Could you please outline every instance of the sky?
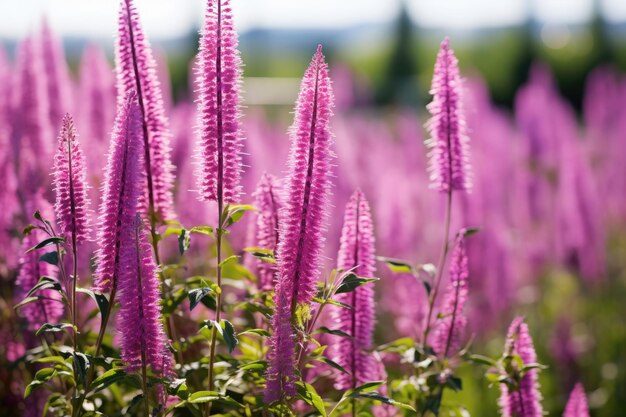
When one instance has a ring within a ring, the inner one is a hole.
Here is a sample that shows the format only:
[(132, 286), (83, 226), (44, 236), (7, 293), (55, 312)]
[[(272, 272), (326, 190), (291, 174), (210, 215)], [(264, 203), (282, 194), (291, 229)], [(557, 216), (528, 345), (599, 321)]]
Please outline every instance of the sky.
[[(583, 22), (590, 17), (593, 9), (593, 0), (407, 0), (412, 17), (417, 24), (430, 28), (455, 29), (471, 29), (519, 24), (524, 21), (530, 8), (539, 20), (551, 24), (566, 24)], [(397, 14), (402, 0), (232, 0), (237, 27), (241, 32), (254, 28), (344, 28), (361, 24), (391, 22)], [(36, 28), (43, 17), (47, 16), (53, 28), (63, 36), (108, 37), (114, 35), (118, 0), (0, 0), (0, 38), (20, 38)], [(168, 38), (183, 36), (201, 23), (204, 0), (136, 0), (144, 26), (151, 37)], [(612, 22), (626, 22), (626, 0), (600, 0), (605, 15)]]

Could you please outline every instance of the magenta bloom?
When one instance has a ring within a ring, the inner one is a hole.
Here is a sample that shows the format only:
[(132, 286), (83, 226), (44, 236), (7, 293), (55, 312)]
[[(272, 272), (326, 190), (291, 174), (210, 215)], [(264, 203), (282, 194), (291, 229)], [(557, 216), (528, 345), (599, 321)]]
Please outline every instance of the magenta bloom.
[[(543, 413), (542, 407), (540, 402), (542, 398), (539, 389), (537, 369), (530, 369), (521, 380), (519, 388), (516, 391), (510, 392), (506, 384), (501, 384), (501, 394), (499, 402), (501, 409), (502, 417), (541, 417)], [(505, 350), (512, 353), (520, 356), (524, 364), (535, 363), (537, 360), (535, 351), (532, 340), (527, 327), (522, 317), (518, 317), (514, 319), (509, 328)]]
[(449, 274), (450, 280), (441, 313), (442, 318), (438, 322), (434, 337), (432, 344), (433, 349), (440, 357), (446, 357), (459, 351), (463, 342), (463, 338), (467, 322), (463, 309), (468, 297), (468, 277), (469, 273), (468, 262), (463, 235), (461, 231), (456, 240), (456, 245), (452, 255)]
[(160, 303), (159, 282), (150, 244), (145, 233), (141, 219), (137, 216), (134, 220), (127, 218), (136, 213), (134, 208), (125, 211), (120, 236), (118, 285), (120, 293), (119, 298), (121, 307), (118, 323), (121, 339), (121, 358), (126, 364), (129, 372), (141, 370), (143, 358), (155, 373), (162, 374), (170, 370), (171, 357), (163, 355), (166, 344), (166, 339), (161, 320), (160, 311)]
[(82, 151), (78, 141), (77, 133), (71, 116), (67, 113), (63, 119), (63, 123), (58, 140), (58, 148), (55, 156), (54, 177), (56, 196), (55, 210), (59, 228), (67, 243), (71, 244), (73, 238), (79, 243), (90, 240), (90, 233), (88, 211), (90, 205), (87, 193), (88, 186), (86, 178), (86, 169)]
[[(366, 382), (376, 380), (379, 374), (378, 365), (373, 356), (366, 350), (371, 349), (375, 322), (374, 291), (372, 284), (358, 287), (353, 292), (338, 294), (336, 300), (351, 306), (351, 310), (344, 308), (337, 308), (333, 310), (336, 328), (350, 335), (351, 338), (342, 337), (338, 342), (333, 353), (333, 359), (351, 374), (339, 373), (335, 380), (335, 388), (339, 390), (354, 388)], [(346, 207), (337, 267), (345, 271), (352, 270), (357, 276), (370, 277), (375, 276), (375, 245), (373, 225), (369, 205), (362, 192), (358, 189), (351, 197)]]
[(143, 122), (143, 131), (146, 190), (141, 202), (142, 211), (147, 213), (148, 203), (153, 203), (154, 212), (162, 219), (171, 219), (173, 215), (173, 201), (172, 188), (174, 180), (173, 171), (174, 169), (170, 159), (170, 131), (163, 104), (162, 94), (155, 68), (156, 66), (149, 43), (144, 34), (133, 0), (121, 0), (116, 54), (118, 85), (118, 106), (122, 106), (128, 93), (136, 91)]
[(569, 398), (564, 412), (563, 417), (589, 417), (589, 410), (587, 400), (584, 389), (581, 383), (577, 383), (571, 393)]
[[(11, 88), (12, 94), (10, 107), (11, 137), (11, 149), (20, 187), (23, 193), (30, 194), (35, 192), (45, 183), (50, 164), (53, 143), (48, 114), (48, 103), (46, 90), (43, 77), (43, 65), (39, 48), (40, 44), (31, 38), (26, 38), (18, 46), (17, 50), (13, 84)], [(33, 161), (28, 164), (24, 161)]]
[(332, 153), (330, 149), (332, 138), (329, 123), (332, 114), (333, 98), (327, 66), (320, 45), (303, 77), (295, 112), (295, 119), (290, 133), (292, 141), (289, 160), (289, 175), (286, 181), (286, 201), (281, 213), (282, 222), (279, 232), (279, 242), (277, 250), (278, 279), (275, 298), (276, 310), (272, 323), (274, 331), (270, 341), (269, 366), (265, 399), (268, 403), (294, 395), (295, 366), (293, 329), (291, 323), (296, 304), (308, 304), (314, 294), (324, 239), (323, 232), (325, 228), (327, 207), (331, 184), (330, 177)]
[(432, 116), (426, 126), (430, 134), (430, 138), (426, 142), (429, 152), (430, 187), (441, 192), (449, 192), (453, 190), (469, 190), (471, 186), (471, 175), (469, 161), (469, 138), (466, 133), (466, 129), (461, 100), (462, 81), (460, 76), (457, 59), (449, 45), (449, 41), (447, 37), (441, 44), (436, 60), (430, 93), (433, 95), (433, 100), (427, 107)]
[(201, 34), (199, 58), (197, 73), (199, 97), (198, 112), (199, 123), (198, 132), (199, 140), (198, 155), (199, 165), (196, 173), (201, 200), (208, 200), (229, 203), (237, 202), (241, 193), (240, 181), (242, 165), (241, 149), (243, 145), (239, 117), (239, 92), (241, 73), (241, 60), (237, 49), (238, 41), (233, 24), (230, 0), (209, 0), (206, 7), (204, 26)]
[(140, 192), (141, 166), (143, 154), (143, 146), (140, 110), (137, 101), (136, 95), (129, 94), (124, 105), (120, 107), (112, 136), (104, 182), (103, 192), (97, 236), (98, 249), (96, 254), (97, 260), (97, 267), (95, 275), (95, 289), (101, 292), (109, 292), (116, 283), (119, 272), (119, 257), (122, 228), (133, 223), (135, 217), (137, 200)]
[[(266, 249), (270, 249), (275, 251), (279, 240), (279, 211), (282, 205), (282, 200), (276, 178), (268, 174), (264, 174), (259, 182), (256, 190), (253, 195), (255, 199), (256, 215), (251, 246)], [(257, 276), (259, 289), (264, 290), (269, 290), (274, 287), (276, 270), (275, 265), (253, 257), (252, 266)]]

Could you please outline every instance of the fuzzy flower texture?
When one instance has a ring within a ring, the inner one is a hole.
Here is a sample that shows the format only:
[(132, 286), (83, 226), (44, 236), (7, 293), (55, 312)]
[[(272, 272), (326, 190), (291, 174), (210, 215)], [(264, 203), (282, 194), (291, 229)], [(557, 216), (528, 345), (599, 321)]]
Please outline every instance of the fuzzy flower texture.
[(117, 279), (119, 272), (119, 264), (120, 240), (123, 227), (127, 227), (134, 222), (137, 200), (140, 193), (141, 164), (143, 152), (141, 117), (135, 94), (129, 94), (123, 106), (119, 109), (111, 142), (106, 170), (97, 236), (98, 250), (96, 254), (97, 260), (97, 267), (95, 277), (95, 290), (102, 292), (110, 292), (117, 284)]
[(426, 125), (431, 137), (425, 142), (429, 152), (430, 187), (441, 192), (446, 192), (467, 190), (471, 189), (471, 168), (469, 162), (469, 138), (466, 133), (466, 126), (462, 106), (462, 81), (459, 70), (458, 61), (449, 45), (447, 37), (441, 44), (436, 60), (430, 93), (433, 95), (433, 101), (426, 107), (432, 116)]
[(241, 193), (240, 181), (242, 161), (241, 152), (243, 145), (240, 125), (239, 94), (241, 74), (241, 59), (237, 49), (238, 41), (232, 18), (232, 12), (229, 0), (209, 0), (207, 6), (204, 25), (200, 42), (199, 63), (197, 68), (199, 99), (198, 115), (199, 119), (198, 132), (199, 139), (197, 180), (200, 193), (200, 199), (204, 201), (217, 201), (225, 203), (237, 203)]
[[(542, 398), (539, 389), (537, 369), (531, 369), (521, 379), (518, 389), (511, 392), (506, 384), (501, 384), (500, 406), (503, 417), (543, 417), (543, 412), (542, 407), (540, 402)], [(514, 319), (509, 328), (505, 350), (512, 353), (520, 356), (524, 364), (536, 363), (537, 359), (536, 354), (528, 328), (522, 317), (518, 317)]]
[[(350, 372), (348, 374), (341, 373), (336, 376), (335, 388), (339, 390), (346, 390), (377, 379), (379, 374), (378, 365), (371, 354), (366, 351), (372, 347), (375, 320), (374, 289), (372, 284), (357, 287), (353, 292), (339, 294), (336, 300), (351, 306), (350, 310), (343, 308), (335, 308), (333, 312), (336, 328), (350, 335), (350, 338), (341, 337), (333, 350), (333, 360)], [(345, 210), (343, 227), (337, 267), (345, 271), (352, 270), (357, 276), (370, 277), (375, 276), (375, 245), (373, 225), (369, 204), (361, 191), (357, 190), (352, 196)]]
[(564, 412), (563, 417), (589, 417), (589, 410), (587, 400), (584, 389), (581, 383), (577, 383), (571, 393)]
[(292, 141), (289, 160), (289, 175), (286, 182), (286, 201), (281, 213), (282, 220), (276, 257), (279, 271), (275, 297), (276, 311), (272, 321), (274, 332), (270, 340), (269, 365), (265, 398), (268, 403), (295, 395), (295, 344), (292, 318), (297, 304), (308, 305), (313, 297), (318, 276), (327, 215), (326, 209), (330, 191), (330, 173), (332, 154), (330, 147), (332, 137), (329, 124), (334, 102), (326, 63), (320, 45), (303, 77), (296, 106), (294, 123), (290, 132)]
[(83, 154), (79, 144), (77, 134), (72, 117), (68, 113), (64, 117), (55, 157), (54, 180), (56, 195), (55, 211), (57, 215), (57, 222), (61, 232), (70, 245), (74, 237), (78, 243), (90, 240), (90, 231), (88, 214), (89, 210), (88, 185), (86, 178), (86, 169)]
[(170, 135), (169, 124), (165, 114), (161, 90), (156, 71), (156, 64), (148, 41), (143, 31), (137, 11), (132, 0), (122, 0), (120, 5), (118, 37), (116, 52), (118, 87), (118, 107), (123, 106), (128, 93), (136, 92), (147, 135), (142, 135), (144, 143), (144, 166), (143, 177), (147, 183), (146, 194), (141, 196), (141, 208), (145, 213), (150, 193), (153, 199), (154, 211), (161, 219), (171, 219), (173, 215), (173, 200), (172, 189), (174, 181), (173, 168), (170, 157)]

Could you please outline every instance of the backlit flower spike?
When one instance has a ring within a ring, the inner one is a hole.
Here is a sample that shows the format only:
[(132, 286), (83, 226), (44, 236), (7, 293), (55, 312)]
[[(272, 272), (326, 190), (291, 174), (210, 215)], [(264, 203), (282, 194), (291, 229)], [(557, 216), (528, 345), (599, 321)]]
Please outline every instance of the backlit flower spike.
[(438, 322), (434, 335), (432, 346), (437, 355), (441, 357), (448, 357), (457, 353), (462, 345), (467, 323), (467, 319), (463, 311), (468, 295), (468, 283), (469, 271), (463, 231), (457, 235), (456, 244), (451, 259), (449, 275), (449, 284), (440, 315), (441, 319)]
[(59, 228), (70, 248), (73, 237), (79, 243), (90, 240), (89, 209), (90, 204), (87, 192), (88, 188), (85, 162), (72, 117), (67, 113), (63, 119), (60, 135), (59, 134), (57, 151), (55, 157), (55, 164), (53, 172), (56, 196), (55, 211)]
[(119, 267), (119, 261), (120, 241), (122, 226), (133, 220), (138, 197), (141, 193), (140, 186), (143, 153), (142, 127), (141, 115), (135, 94), (131, 93), (127, 97), (125, 102), (120, 108), (116, 119), (109, 152), (103, 187), (103, 193), (97, 235), (98, 249), (96, 253), (97, 265), (95, 276), (95, 289), (101, 292), (109, 292), (116, 283)]
[[(279, 213), (282, 206), (282, 198), (278, 181), (274, 176), (264, 173), (253, 195), (255, 199), (256, 217), (252, 232), (251, 246), (275, 251), (279, 240)], [(274, 288), (275, 282), (276, 268), (274, 264), (266, 262), (255, 257), (252, 257), (251, 265), (257, 276), (259, 289), (264, 290), (269, 290)]]
[[(151, 246), (149, 242), (140, 217), (132, 209), (125, 211), (120, 238), (119, 271), (118, 284), (119, 290), (120, 310), (118, 324), (121, 337), (121, 358), (126, 363), (128, 372), (138, 371), (142, 368), (143, 362), (159, 375), (166, 373), (171, 374), (171, 355), (164, 355), (166, 339), (161, 320), (159, 280), (157, 273), (157, 267), (153, 259)], [(127, 218), (134, 214), (135, 220)]]
[(569, 398), (564, 412), (563, 417), (589, 417), (589, 409), (587, 399), (585, 393), (584, 388), (581, 383), (577, 383), (571, 393)]
[(282, 222), (279, 233), (279, 242), (276, 254), (278, 269), (275, 302), (277, 311), (272, 320), (272, 327), (276, 330), (270, 339), (271, 344), (265, 398), (268, 403), (293, 395), (295, 391), (294, 383), (295, 365), (293, 332), (291, 321), (297, 304), (308, 305), (314, 294), (318, 277), (327, 217), (327, 208), (331, 184), (330, 175), (333, 154), (330, 148), (332, 137), (329, 124), (334, 102), (328, 70), (320, 45), (303, 77), (295, 111), (295, 120), (290, 132), (292, 142), (290, 151), (288, 176), (285, 182), (286, 200), (280, 214)]
[(462, 81), (459, 70), (458, 61), (449, 45), (449, 41), (447, 37), (441, 44), (436, 60), (430, 93), (434, 100), (426, 107), (433, 117), (426, 124), (430, 137), (425, 143), (429, 150), (430, 187), (441, 192), (470, 190), (471, 186), (471, 170), (469, 160), (469, 138), (467, 134), (462, 105)]
[(198, 109), (198, 164), (196, 174), (201, 200), (228, 203), (238, 202), (242, 189), (241, 184), (242, 158), (241, 154), (243, 143), (240, 121), (240, 110), (241, 58), (237, 49), (238, 41), (237, 34), (234, 28), (230, 0), (209, 0), (206, 7), (204, 25), (201, 34), (197, 71)]
[[(538, 369), (532, 369), (527, 371), (521, 380), (518, 389), (511, 392), (506, 384), (500, 384), (501, 394), (499, 401), (502, 417), (543, 417), (543, 410), (540, 402), (542, 398), (539, 390), (538, 375)], [(522, 317), (516, 317), (510, 325), (507, 337), (505, 351), (514, 354), (519, 355), (524, 364), (536, 363), (537, 359), (536, 354), (528, 328)]]
[[(371, 381), (377, 380), (379, 373), (378, 365), (373, 355), (367, 351), (372, 348), (375, 319), (374, 289), (372, 283), (357, 288), (350, 292), (337, 295), (336, 300), (351, 306), (353, 309), (337, 308), (332, 310), (337, 329), (349, 334), (351, 338), (341, 337), (332, 351), (333, 360), (347, 370), (349, 374), (339, 373), (335, 380), (335, 388), (339, 390), (347, 390)], [(369, 204), (360, 190), (356, 190), (351, 197), (346, 207), (339, 251), (337, 268), (346, 271), (353, 271), (356, 275), (364, 277), (373, 277), (375, 273), (375, 243), (373, 225)]]
[(156, 216), (164, 220), (174, 217), (172, 188), (174, 181), (173, 173), (174, 169), (170, 159), (170, 139), (171, 135), (168, 121), (165, 115), (161, 89), (156, 72), (156, 66), (150, 45), (143, 31), (133, 0), (122, 0), (120, 6), (118, 36), (116, 48), (116, 61), (118, 89), (118, 107), (123, 103), (127, 94), (136, 90), (143, 123), (144, 133), (144, 153), (145, 191), (141, 198), (141, 210), (147, 214), (151, 198)]

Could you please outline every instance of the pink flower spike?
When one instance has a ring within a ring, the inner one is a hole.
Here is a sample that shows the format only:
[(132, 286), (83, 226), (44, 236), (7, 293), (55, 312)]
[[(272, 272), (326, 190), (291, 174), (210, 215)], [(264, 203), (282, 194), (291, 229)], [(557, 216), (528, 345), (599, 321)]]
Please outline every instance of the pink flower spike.
[(217, 201), (223, 203), (237, 203), (241, 194), (242, 149), (243, 143), (240, 122), (240, 108), (239, 101), (241, 78), (241, 59), (237, 47), (238, 43), (237, 34), (234, 28), (230, 0), (208, 0), (205, 14), (204, 25), (201, 34), (197, 74), (199, 96), (198, 103), (198, 135), (199, 139), (197, 157), (198, 163), (196, 175), (201, 201)]
[(269, 366), (264, 400), (270, 403), (295, 394), (295, 350), (293, 330), (291, 322), (297, 304), (308, 305), (313, 297), (318, 276), (327, 218), (327, 208), (331, 184), (330, 175), (333, 154), (330, 148), (332, 137), (329, 124), (334, 102), (328, 70), (320, 45), (303, 77), (295, 111), (295, 120), (290, 132), (292, 142), (289, 160), (289, 173), (286, 182), (286, 202), (280, 213), (282, 222), (279, 233), (279, 242), (276, 254), (278, 269), (275, 300), (276, 312), (272, 320), (272, 325), (275, 331), (270, 340)]
[(466, 132), (466, 127), (462, 105), (462, 80), (459, 72), (458, 61), (449, 45), (449, 41), (447, 37), (441, 44), (437, 57), (430, 92), (433, 96), (433, 101), (426, 107), (433, 117), (425, 124), (431, 136), (425, 143), (429, 150), (430, 187), (441, 192), (470, 190), (471, 186), (471, 168), (469, 162), (469, 138)]
[[(506, 384), (501, 384), (501, 394), (499, 402), (501, 409), (502, 417), (543, 417), (543, 410), (540, 402), (542, 398), (539, 390), (538, 375), (537, 369), (531, 369), (525, 373), (520, 382), (519, 387), (516, 391), (510, 391)], [(537, 359), (535, 351), (528, 327), (524, 321), (523, 317), (516, 317), (510, 325), (504, 350), (520, 356), (524, 364), (536, 363)]]
[(172, 190), (174, 181), (173, 168), (170, 158), (170, 131), (164, 108), (161, 89), (155, 70), (156, 66), (150, 45), (143, 31), (133, 0), (121, 0), (116, 54), (118, 86), (118, 107), (122, 106), (128, 93), (136, 92), (142, 121), (144, 148), (144, 172), (145, 190), (141, 198), (141, 211), (147, 214), (152, 203), (154, 212), (161, 220), (173, 219), (173, 199)]
[(584, 388), (581, 383), (577, 383), (571, 393), (569, 398), (564, 412), (563, 417), (589, 417), (589, 410), (587, 400), (585, 393)]
[(72, 244), (72, 240), (76, 238), (76, 244), (91, 240), (89, 222), (89, 200), (87, 192), (88, 188), (86, 177), (86, 169), (84, 159), (72, 117), (67, 113), (63, 119), (61, 131), (58, 140), (58, 148), (55, 156), (54, 179), (56, 198), (55, 209), (58, 226), (70, 248)]
[[(159, 280), (151, 249), (139, 215), (133, 220), (128, 219), (122, 226), (120, 238), (119, 271), (118, 284), (119, 288), (120, 314), (118, 323), (121, 336), (121, 358), (127, 365), (127, 370), (132, 373), (142, 368), (143, 361), (157, 374), (171, 373), (171, 355), (164, 355), (166, 343), (166, 339), (161, 320), (160, 309), (160, 303)], [(132, 210), (128, 210), (125, 215), (130, 216)]]
[(140, 110), (137, 101), (136, 95), (131, 93), (127, 97), (126, 101), (119, 110), (112, 136), (104, 182), (102, 202), (100, 208), (100, 215), (97, 234), (98, 249), (96, 253), (97, 265), (95, 276), (95, 289), (101, 292), (109, 292), (116, 285), (119, 271), (120, 240), (123, 226), (132, 223), (135, 217), (137, 202), (140, 192), (141, 166), (143, 154), (143, 146)]
[[(337, 295), (336, 300), (352, 307), (352, 309), (338, 308), (332, 310), (337, 329), (349, 334), (350, 338), (342, 337), (331, 351), (333, 360), (347, 370), (349, 374), (339, 373), (335, 380), (335, 388), (339, 390), (347, 390), (371, 381), (377, 380), (380, 373), (378, 363), (368, 350), (372, 348), (375, 319), (374, 289), (372, 283), (359, 287), (350, 292)], [(373, 277), (375, 273), (375, 245), (373, 225), (369, 204), (360, 190), (356, 190), (351, 197), (345, 209), (344, 219), (337, 267), (344, 271), (352, 271), (357, 275), (363, 277)]]

